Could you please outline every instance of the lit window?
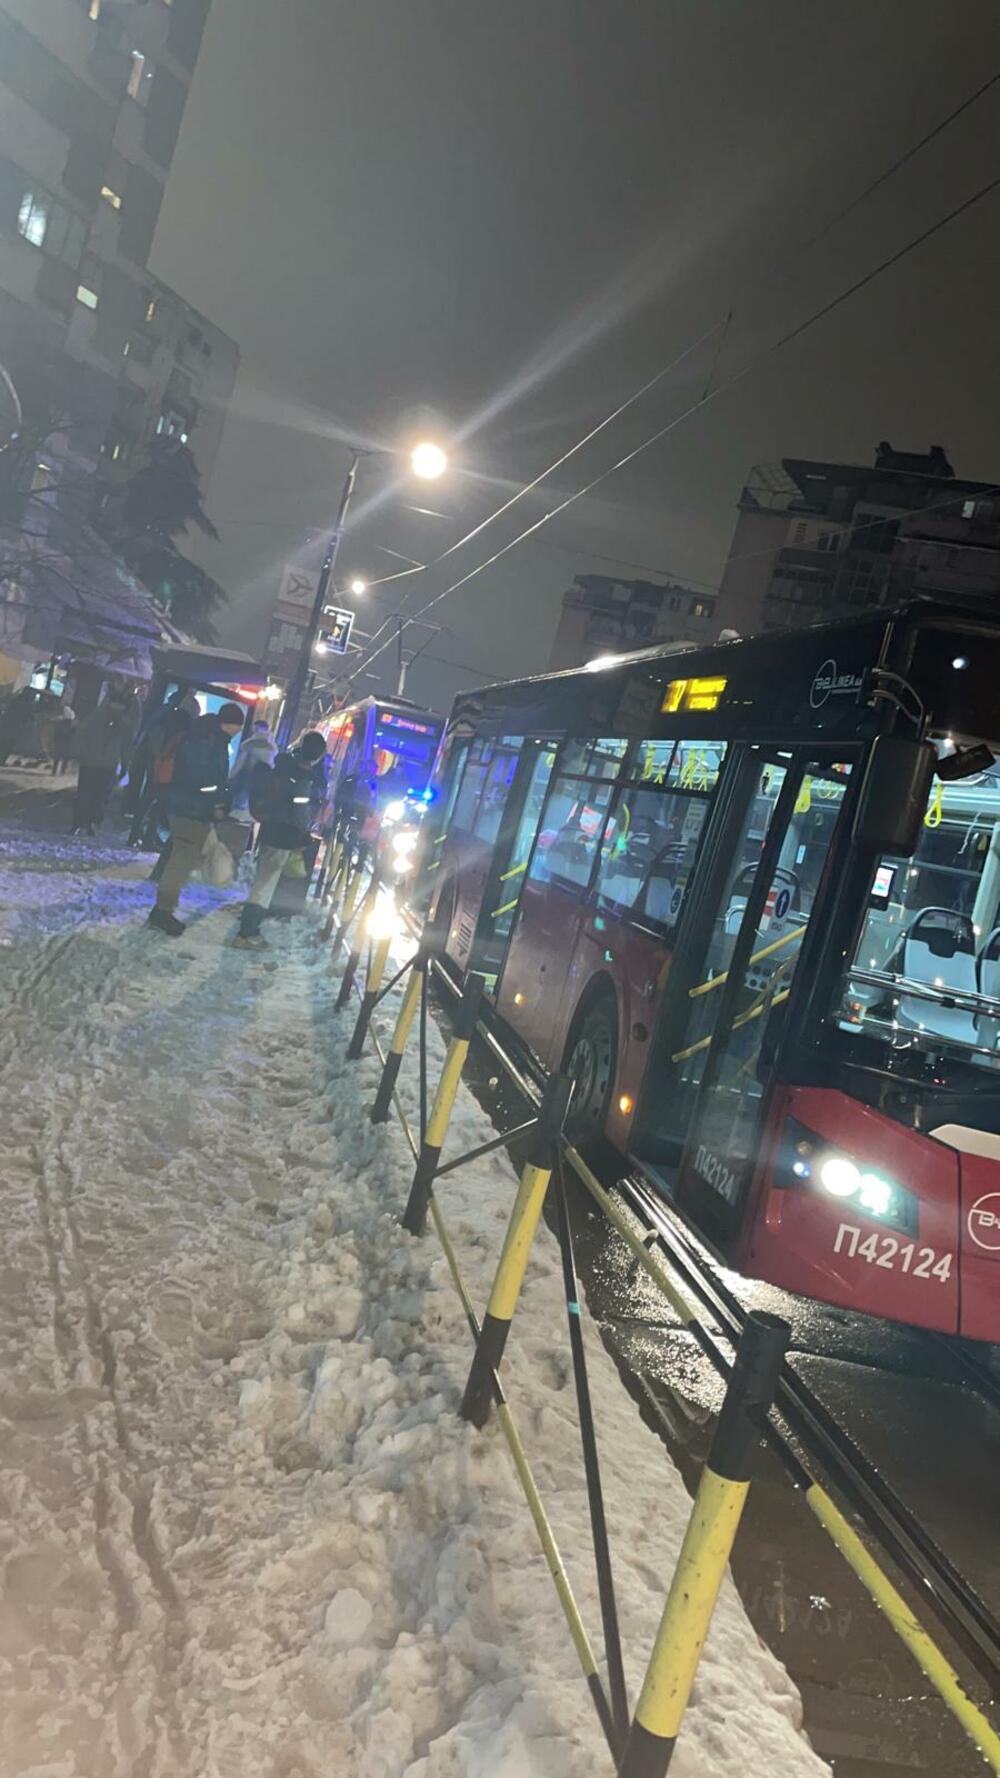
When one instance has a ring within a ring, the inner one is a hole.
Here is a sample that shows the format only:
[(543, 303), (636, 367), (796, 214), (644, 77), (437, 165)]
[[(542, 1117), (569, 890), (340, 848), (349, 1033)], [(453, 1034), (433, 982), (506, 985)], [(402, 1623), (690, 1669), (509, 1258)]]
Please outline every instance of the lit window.
[(162, 413), (157, 420), (156, 429), (157, 437), (163, 434), (166, 424), (165, 416)]
[(49, 208), (46, 200), (28, 191), (22, 196), (18, 213), (18, 232), (32, 244), (41, 247), (44, 243), (48, 222)]
[(145, 318), (147, 323), (153, 321), (157, 312), (157, 303), (155, 298), (151, 298), (147, 305)]
[(970, 519), (975, 516), (976, 504), (975, 499), (965, 499), (962, 505), (962, 519)]
[(84, 284), (80, 284), (76, 292), (76, 300), (89, 309), (96, 310), (98, 306), (98, 296), (96, 292)]
[(146, 56), (138, 51), (131, 51), (131, 62), (126, 89), (129, 96), (136, 100), (139, 96), (145, 70)]
[(100, 195), (105, 200), (116, 210), (120, 210), (122, 206), (122, 199), (120, 195), (107, 185), (102, 185)]
[(120, 457), (122, 452), (122, 448), (120, 443), (116, 442), (111, 451), (111, 457), (113, 461), (117, 461)]
[(101, 9), (101, 0), (89, 0), (88, 13), (89, 18), (93, 21), (97, 21), (100, 17)]

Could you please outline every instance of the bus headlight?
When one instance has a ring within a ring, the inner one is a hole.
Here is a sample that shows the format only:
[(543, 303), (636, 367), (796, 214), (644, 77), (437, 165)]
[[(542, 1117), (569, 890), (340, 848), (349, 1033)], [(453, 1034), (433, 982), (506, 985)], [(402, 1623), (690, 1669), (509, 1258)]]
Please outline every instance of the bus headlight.
[(393, 836), (391, 843), (394, 853), (401, 857), (412, 852), (417, 843), (418, 834), (414, 829), (406, 829)]
[(383, 820), (390, 823), (396, 822), (402, 818), (406, 812), (405, 799), (396, 799), (387, 804), (383, 813)]
[(896, 1181), (879, 1170), (864, 1167), (852, 1157), (794, 1119), (787, 1119), (775, 1161), (774, 1182), (779, 1188), (811, 1190), (845, 1204), (851, 1203), (861, 1215), (909, 1234), (917, 1234), (918, 1206), (915, 1197)]

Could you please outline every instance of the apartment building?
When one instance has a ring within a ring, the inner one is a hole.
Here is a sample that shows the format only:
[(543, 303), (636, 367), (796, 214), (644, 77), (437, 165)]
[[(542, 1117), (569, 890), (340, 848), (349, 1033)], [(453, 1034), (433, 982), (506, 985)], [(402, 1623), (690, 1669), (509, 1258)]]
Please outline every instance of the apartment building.
[(601, 575), (580, 574), (564, 595), (562, 609), (548, 664), (550, 670), (580, 665), (602, 654), (623, 652), (662, 642), (707, 642), (713, 634), (714, 594), (695, 591), (681, 584), (620, 580)]
[(50, 456), (68, 452), (88, 466), (102, 465), (111, 477), (128, 471), (152, 435), (189, 436), (204, 477), (209, 474), (239, 359), (235, 343), (147, 272), (147, 261), (211, 0), (0, 0), (0, 355), (27, 401), (61, 423)]

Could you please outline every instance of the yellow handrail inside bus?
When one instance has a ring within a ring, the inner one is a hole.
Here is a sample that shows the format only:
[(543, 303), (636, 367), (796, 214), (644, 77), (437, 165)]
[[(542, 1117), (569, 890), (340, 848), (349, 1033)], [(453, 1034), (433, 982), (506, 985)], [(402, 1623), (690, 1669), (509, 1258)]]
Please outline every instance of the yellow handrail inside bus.
[(513, 867), (502, 874), (499, 880), (503, 882), (523, 872), (527, 869), (527, 860), (526, 862)]
[[(772, 1006), (778, 1006), (790, 997), (791, 989), (787, 988), (775, 995), (769, 1001), (766, 994), (748, 1010), (733, 1020), (730, 1029), (735, 1030), (758, 1017)], [(711, 1045), (714, 1033), (712, 1033), (687, 1048), (673, 1054), (671, 1060), (675, 1062), (686, 1059)]]
[[(747, 967), (767, 958), (792, 941), (801, 937), (806, 929), (804, 925), (775, 940), (752, 955), (747, 962)], [(729, 971), (727, 970), (689, 990), (689, 997), (693, 998), (704, 995), (729, 980)]]
[(493, 911), (489, 918), (495, 918), (517, 906), (519, 897), (515, 896), (514, 898)]

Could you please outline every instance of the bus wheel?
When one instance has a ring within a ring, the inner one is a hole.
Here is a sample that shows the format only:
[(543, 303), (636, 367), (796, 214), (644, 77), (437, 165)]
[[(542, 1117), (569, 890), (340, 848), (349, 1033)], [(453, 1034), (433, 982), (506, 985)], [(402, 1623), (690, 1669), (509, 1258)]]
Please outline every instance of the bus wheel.
[(567, 1044), (565, 1066), (574, 1083), (573, 1096), (565, 1132), (576, 1146), (588, 1145), (602, 1136), (616, 1072), (618, 1039), (616, 1006), (612, 995), (600, 994), (578, 1017)]

